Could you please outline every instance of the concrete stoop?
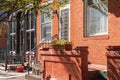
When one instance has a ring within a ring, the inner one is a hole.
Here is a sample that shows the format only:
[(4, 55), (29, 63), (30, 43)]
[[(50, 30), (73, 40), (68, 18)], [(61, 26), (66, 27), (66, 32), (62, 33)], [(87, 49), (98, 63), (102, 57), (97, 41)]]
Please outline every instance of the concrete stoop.
[(41, 69), (41, 65), (39, 64), (34, 64), (34, 66), (32, 68), (32, 73), (31, 74), (27, 74), (25, 75), (25, 79), (30, 80), (41, 80), (41, 72), (42, 74)]
[(25, 77), (25, 79), (30, 80), (41, 80), (41, 77), (37, 75), (30, 74), (26, 74)]

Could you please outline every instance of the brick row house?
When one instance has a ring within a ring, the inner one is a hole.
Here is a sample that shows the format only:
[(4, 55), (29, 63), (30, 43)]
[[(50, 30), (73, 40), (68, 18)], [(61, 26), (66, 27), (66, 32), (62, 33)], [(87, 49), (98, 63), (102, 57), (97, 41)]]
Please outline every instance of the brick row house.
[[(7, 48), (7, 41), (6, 43), (7, 39), (7, 30), (8, 24), (6, 19), (5, 19), (7, 16), (7, 14), (5, 14), (1, 16), (0, 19), (0, 44), (4, 44), (0, 46), (0, 50)], [(0, 12), (1, 15), (3, 12)]]
[[(89, 79), (92, 80), (95, 78), (91, 78), (90, 74), (86, 71), (89, 70), (85, 68), (89, 66), (86, 66), (87, 61), (91, 64), (96, 64), (103, 67), (104, 65), (105, 67), (104, 69), (106, 70), (107, 61), (106, 56), (106, 50), (105, 46), (112, 44), (110, 41), (109, 31), (108, 24), (108, 1), (106, 0), (99, 0), (101, 1), (94, 0), (88, 1), (90, 0), (77, 0), (79, 1), (74, 0), (70, 0), (70, 2), (63, 7), (58, 10), (57, 14), (51, 14), (54, 15), (54, 18), (50, 20), (50, 26), (43, 26), (48, 24), (49, 23), (43, 24), (41, 21), (41, 24), (36, 25), (38, 26), (42, 26), (39, 28), (41, 32), (42, 31), (44, 30), (43, 27), (47, 30), (49, 30), (51, 31), (48, 35), (48, 31), (45, 33), (39, 33), (39, 31), (38, 29), (37, 35), (38, 37), (37, 38), (39, 42), (43, 37), (41, 36), (47, 35), (45, 36), (46, 38), (49, 34), (50, 35), (58, 34), (59, 38), (60, 39), (64, 39), (72, 42), (73, 44), (73, 49), (80, 47), (83, 49), (84, 47), (88, 47), (88, 56), (86, 55), (87, 59), (83, 57), (72, 57), (68, 56), (60, 57), (60, 55), (54, 55), (57, 54), (63, 53), (69, 54), (73, 53), (74, 54), (79, 54), (79, 53), (73, 50), (71, 52), (67, 52), (68, 51), (62, 52), (55, 52), (52, 50), (47, 51), (49, 52), (45, 52), (38, 50), (38, 55), (44, 65), (43, 66), (45, 69), (45, 74), (43, 74), (43, 78), (47, 77), (46, 76), (50, 77), (49, 76), (57, 80), (63, 80), (61, 79), (70, 80), (87, 80), (89, 74)], [(81, 50), (81, 55), (86, 54), (87, 50)], [(38, 20), (36, 21), (46, 20), (42, 17), (37, 17)], [(72, 62), (73, 64), (67, 64), (68, 62)], [(91, 65), (90, 68), (94, 69)], [(45, 27), (50, 27), (49, 29)], [(48, 53), (51, 52), (53, 53)], [(41, 53), (41, 57), (40, 55)], [(54, 68), (55, 66), (55, 70)]]
[[(73, 47), (71, 51), (59, 50), (61, 51), (56, 51), (52, 48), (51, 48), (47, 51), (41, 50), (41, 47), (37, 48), (37, 50), (34, 54), (37, 61), (40, 61), (41, 65), (42, 74), (41, 78), (44, 80), (46, 79), (61, 80), (65, 79), (66, 80), (92, 80), (94, 79), (90, 79), (90, 75), (88, 71), (90, 66), (91, 70), (100, 70), (98, 69), (100, 68), (97, 69), (96, 66), (104, 68), (101, 70), (106, 70), (107, 62), (107, 58), (106, 53), (108, 49), (105, 48), (108, 46), (119, 46), (119, 27), (120, 29), (119, 22), (119, 16), (120, 18), (119, 12), (120, 10), (119, 5), (120, 1), (106, 0), (71, 0), (64, 6), (56, 9), (50, 12), (51, 17), (45, 17), (48, 16), (44, 13), (39, 13), (41, 12), (34, 13), (34, 11), (29, 11), (25, 17), (24, 23), (21, 27), (19, 24), (23, 22), (20, 19), (16, 20), (12, 20), (15, 17), (11, 18), (11, 26), (12, 25), (17, 25), (17, 29), (11, 30), (13, 32), (9, 32), (10, 43), (9, 46), (9, 51), (16, 51), (16, 54), (23, 54), (25, 58), (27, 52), (31, 51), (37, 45), (38, 45), (43, 42), (41, 41), (47, 40), (57, 34), (59, 39), (62, 39), (67, 40), (71, 42)], [(22, 16), (22, 12), (18, 12), (17, 18), (18, 17)], [(48, 0), (48, 4), (52, 4), (52, 0)], [(18, 20), (18, 23), (13, 23)], [(116, 76), (115, 80), (119, 79)], [(90, 65), (94, 64), (94, 66)]]

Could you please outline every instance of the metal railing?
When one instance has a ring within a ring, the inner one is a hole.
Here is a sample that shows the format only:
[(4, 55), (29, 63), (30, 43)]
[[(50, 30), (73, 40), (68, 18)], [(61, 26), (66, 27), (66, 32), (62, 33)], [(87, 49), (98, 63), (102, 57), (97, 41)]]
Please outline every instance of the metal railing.
[(43, 40), (36, 46), (32, 49), (30, 50), (33, 51), (40, 47), (45, 43), (51, 43), (51, 41), (53, 41), (56, 37), (58, 40), (58, 35), (56, 34), (51, 37), (47, 38)]
[[(43, 46), (45, 46), (43, 45), (47, 43), (49, 45), (53, 40), (58, 39), (58, 35), (56, 34), (51, 37), (47, 38), (43, 40), (37, 45), (32, 49), (31, 50), (29, 54), (28, 55), (30, 55), (33, 51), (34, 52), (39, 48)], [(28, 75), (29, 73), (30, 67), (31, 67), (33, 66), (29, 64), (33, 64), (29, 62), (31, 62), (29, 58), (29, 56), (28, 56), (28, 65), (27, 63), (28, 71)], [(34, 63), (35, 65), (37, 61), (36, 58), (36, 54), (34, 54)]]

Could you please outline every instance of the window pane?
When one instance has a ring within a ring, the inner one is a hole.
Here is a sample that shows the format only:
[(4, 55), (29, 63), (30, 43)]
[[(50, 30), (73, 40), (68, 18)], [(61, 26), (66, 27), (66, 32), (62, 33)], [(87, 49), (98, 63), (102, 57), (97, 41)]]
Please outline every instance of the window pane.
[(31, 49), (33, 49), (35, 45), (34, 38), (34, 31), (32, 31), (31, 34)]
[(29, 29), (34, 29), (35, 27), (35, 23), (36, 17), (35, 19), (36, 15), (34, 10), (30, 10), (32, 11), (29, 11), (25, 17), (27, 27), (27, 31)]
[(26, 44), (27, 48), (26, 48), (28, 52), (30, 49), (30, 34), (28, 32), (27, 34), (26, 37), (27, 35)]
[(89, 6), (88, 7), (87, 12), (88, 10), (87, 14), (88, 18), (87, 16), (87, 31), (88, 35), (87, 36), (99, 35), (103, 35), (107, 34), (108, 20), (108, 14), (107, 16), (108, 11), (106, 2), (102, 2), (99, 0), (94, 0), (96, 1), (92, 0), (89, 1), (94, 1), (91, 3), (95, 3)]
[(15, 51), (15, 46), (16, 42), (15, 35), (11, 35), (10, 38), (10, 51)]
[(35, 11), (32, 11), (31, 16), (31, 29), (35, 28), (35, 21), (36, 19), (35, 16), (36, 18), (35, 14), (36, 16)]
[(62, 10), (61, 11), (61, 39), (69, 40), (69, 8), (67, 8)]
[(26, 36), (27, 36), (26, 46), (27, 46), (26, 50), (27, 48), (27, 51), (29, 51), (33, 49), (35, 45), (35, 39), (34, 41), (35, 36), (34, 31), (30, 31), (29, 33), (28, 31)]
[(50, 10), (49, 12), (51, 13), (48, 14), (43, 12), (41, 16), (41, 23), (42, 21), (41, 30), (41, 39), (50, 38), (51, 36), (51, 25), (52, 17), (51, 19), (52, 15)]
[(42, 39), (51, 37), (51, 22), (49, 23), (43, 24), (41, 30), (42, 28), (41, 33), (42, 31)]
[(51, 21), (52, 17), (51, 19), (52, 15), (47, 13), (42, 13), (41, 17), (42, 19), (41, 18), (42, 23), (43, 23)]

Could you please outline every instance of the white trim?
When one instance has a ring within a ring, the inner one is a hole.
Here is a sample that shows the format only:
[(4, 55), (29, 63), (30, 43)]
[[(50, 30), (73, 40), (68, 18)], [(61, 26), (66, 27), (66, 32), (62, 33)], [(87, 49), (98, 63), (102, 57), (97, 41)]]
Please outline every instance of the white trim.
[[(59, 13), (61, 17), (61, 10), (67, 9), (68, 7), (69, 11), (69, 28), (68, 26), (69, 30), (68, 34), (69, 34), (68, 36), (69, 38), (68, 40), (70, 41), (70, 32), (71, 31), (70, 28), (70, 4), (65, 5), (64, 7), (60, 7), (60, 12)], [(59, 23), (59, 38), (61, 39), (61, 23)], [(60, 22), (61, 18), (60, 16), (59, 18), (59, 22)]]
[[(90, 16), (89, 18), (90, 14), (90, 10), (89, 12), (90, 8), (91, 7), (92, 7), (102, 3), (103, 2), (96, 2), (98, 3), (94, 3), (90, 5), (87, 5), (86, 8), (87, 12), (86, 10), (87, 13), (85, 13), (87, 17), (86, 16), (87, 21), (86, 25), (85, 29), (86, 28), (85, 36), (88, 36), (86, 37), (91, 36), (98, 36), (107, 35), (108, 33), (108, 23), (107, 26), (106, 25), (107, 28), (105, 32), (97, 32), (93, 34), (92, 34), (88, 31), (90, 31), (90, 22), (89, 24), (90, 20), (89, 22)], [(86, 0), (86, 4), (87, 2), (87, 0)], [(107, 14), (106, 12), (105, 14)], [(105, 2), (105, 1), (104, 0), (104, 2)], [(107, 12), (108, 12), (108, 11), (107, 10)], [(108, 18), (107, 17), (107, 19), (108, 19)], [(108, 22), (108, 21), (107, 20), (107, 22)]]
[(26, 32), (30, 32), (36, 30), (34, 29), (30, 29), (26, 30)]
[(49, 1), (48, 1), (41, 4), (41, 6), (45, 6), (49, 4), (52, 4), (53, 2), (53, 0)]
[(16, 33), (10, 33), (11, 36), (16, 35)]
[(102, 32), (104, 33), (101, 33), (89, 34), (89, 36), (96, 36), (107, 35), (109, 33), (106, 32)]

